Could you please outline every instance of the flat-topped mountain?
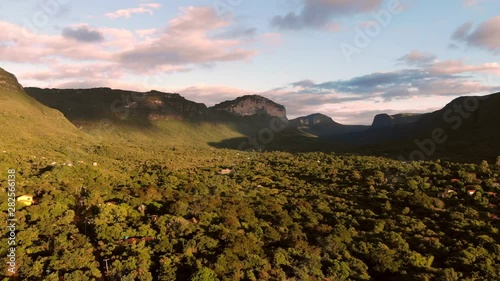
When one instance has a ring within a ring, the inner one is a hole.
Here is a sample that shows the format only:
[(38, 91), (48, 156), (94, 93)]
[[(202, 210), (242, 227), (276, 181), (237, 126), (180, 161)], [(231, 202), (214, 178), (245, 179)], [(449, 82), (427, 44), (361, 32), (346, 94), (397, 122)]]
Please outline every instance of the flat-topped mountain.
[(365, 130), (369, 127), (365, 126), (351, 125), (344, 125), (336, 122), (330, 117), (320, 113), (317, 113), (306, 116), (300, 117), (290, 120), (289, 127), (297, 129), (308, 134), (320, 137), (335, 136), (356, 132), (360, 132)]
[(409, 124), (417, 121), (421, 118), (422, 114), (416, 114), (408, 113), (406, 114), (399, 114), (393, 115), (383, 114), (379, 114), (374, 117), (374, 120), (371, 126), (372, 129), (380, 129), (393, 128), (396, 126)]
[(297, 119), (290, 120), (290, 123), (293, 123), (298, 126), (340, 126), (340, 124), (336, 122), (330, 117), (320, 113), (316, 113), (307, 116), (301, 117), (295, 118)]
[(255, 116), (266, 116), (282, 118), (286, 118), (286, 108), (282, 105), (276, 103), (264, 97), (257, 95), (244, 95), (246, 96), (239, 97), (234, 100), (222, 102), (210, 108), (212, 110), (216, 112), (224, 112), (238, 117)]
[(146, 124), (153, 120), (163, 119), (192, 120), (203, 120), (207, 114), (207, 108), (204, 104), (191, 101), (177, 94), (152, 91), (144, 93), (130, 91), (116, 90), (108, 88), (80, 89), (52, 89), (26, 88), (27, 93), (42, 103), (48, 106), (59, 110), (70, 120), (75, 123), (93, 121), (97, 121), (105, 118), (117, 121), (121, 121), (133, 124)]

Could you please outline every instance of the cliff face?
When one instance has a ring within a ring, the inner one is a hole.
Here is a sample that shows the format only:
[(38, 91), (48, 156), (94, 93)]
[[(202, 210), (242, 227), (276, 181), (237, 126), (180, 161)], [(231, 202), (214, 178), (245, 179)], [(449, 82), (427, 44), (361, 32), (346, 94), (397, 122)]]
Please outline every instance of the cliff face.
[(232, 115), (237, 117), (258, 116), (265, 116), (282, 118), (286, 118), (286, 111), (285, 107), (274, 102), (264, 97), (256, 95), (246, 95), (248, 96), (243, 96), (231, 101), (226, 101), (216, 105), (210, 108), (211, 111), (217, 112), (228, 113)]
[(144, 123), (154, 120), (167, 119), (190, 120), (199, 120), (204, 119), (207, 113), (207, 107), (203, 104), (190, 101), (186, 99), (178, 94), (166, 93), (156, 91), (152, 91), (145, 93), (118, 90), (114, 90), (107, 88), (100, 88), (79, 90), (67, 89), (64, 90), (54, 89), (25, 88), (27, 93), (42, 103), (48, 106), (60, 110), (71, 122), (89, 121), (107, 118), (114, 120), (128, 121), (134, 123)]

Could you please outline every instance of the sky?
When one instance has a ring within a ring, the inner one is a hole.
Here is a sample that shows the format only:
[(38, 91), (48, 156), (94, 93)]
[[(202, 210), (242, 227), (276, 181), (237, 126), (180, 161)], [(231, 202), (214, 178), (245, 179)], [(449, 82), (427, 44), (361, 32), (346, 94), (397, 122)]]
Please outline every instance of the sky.
[(500, 91), (500, 0), (283, 0), (265, 1), (235, 0), (171, 0), (165, 1), (127, 0), (87, 1), (65, 0), (2, 0), (0, 4), (0, 67), (16, 75), (22, 85), (49, 88), (82, 88), (105, 87), (128, 90), (176, 92), (191, 100), (204, 103), (209, 106), (247, 94), (259, 94), (285, 105), (289, 119), (314, 113), (323, 113), (344, 124), (370, 124), (377, 113), (417, 113), (437, 110), (458, 96), (487, 94)]

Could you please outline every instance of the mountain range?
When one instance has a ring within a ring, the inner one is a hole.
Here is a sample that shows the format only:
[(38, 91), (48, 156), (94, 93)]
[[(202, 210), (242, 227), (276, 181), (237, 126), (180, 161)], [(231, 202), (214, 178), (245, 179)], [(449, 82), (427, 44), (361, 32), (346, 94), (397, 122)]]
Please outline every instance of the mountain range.
[[(466, 159), (470, 161), (496, 158), (500, 153), (499, 115), (496, 111), (500, 106), (500, 93), (479, 97), (459, 97), (439, 110), (423, 114), (409, 114), (405, 113), (393, 115), (384, 114), (376, 115), (371, 126), (344, 125), (337, 123), (330, 117), (319, 113), (288, 120), (285, 107), (259, 95), (248, 95), (220, 103), (211, 107), (187, 99), (178, 94), (153, 91), (143, 93), (106, 88), (84, 89), (57, 89), (23, 88), (14, 76), (0, 69), (0, 117), (4, 124), (19, 124), (22, 120), (27, 132), (20, 134), (27, 138), (40, 130), (40, 136), (52, 131), (61, 136), (86, 138), (75, 128), (91, 133), (93, 129), (107, 122), (126, 131), (148, 130), (157, 131), (169, 127), (168, 135), (174, 137), (177, 132), (184, 132), (190, 128), (190, 137), (217, 147), (238, 148), (246, 140), (253, 137), (258, 144), (249, 149), (301, 151), (327, 151), (385, 155), (407, 160), (421, 160), (429, 158), (438, 158), (455, 160)], [(197, 135), (201, 131), (211, 134), (210, 139)], [(209, 126), (202, 129), (198, 126)]]

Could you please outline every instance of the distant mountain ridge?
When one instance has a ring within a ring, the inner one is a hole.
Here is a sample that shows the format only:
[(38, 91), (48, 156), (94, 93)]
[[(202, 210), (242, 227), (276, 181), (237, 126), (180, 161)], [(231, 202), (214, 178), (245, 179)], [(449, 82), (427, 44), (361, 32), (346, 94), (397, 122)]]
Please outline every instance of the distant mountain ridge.
[[(430, 156), (449, 155), (454, 153), (478, 157), (495, 157), (500, 155), (500, 134), (498, 127), (500, 116), (497, 112), (500, 107), (500, 92), (483, 97), (461, 97), (454, 100), (441, 109), (434, 112), (422, 114), (398, 114), (394, 115), (382, 114), (375, 116), (371, 126), (361, 126), (343, 125), (334, 121), (331, 117), (318, 113), (296, 118), (288, 121), (285, 107), (259, 95), (248, 95), (222, 102), (212, 107), (186, 99), (179, 94), (154, 91), (143, 93), (106, 88), (84, 89), (56, 89), (22, 88), (13, 75), (1, 70), (0, 75), (1, 102), (3, 106), (0, 110), (0, 118), (9, 116), (5, 108), (20, 110), (18, 116), (36, 115), (35, 112), (41, 112), (43, 116), (52, 116), (56, 119), (67, 119), (79, 127), (95, 124), (103, 119), (111, 119), (114, 123), (154, 128), (157, 122), (185, 122), (204, 123), (224, 126), (225, 135), (263, 136), (261, 131), (269, 127), (273, 118), (277, 118), (287, 121), (286, 128), (279, 132), (274, 132), (273, 141), (267, 146), (273, 150), (288, 149), (293, 143), (293, 150), (300, 151), (330, 150), (335, 151), (360, 151), (409, 154)], [(429, 145), (427, 140), (432, 139), (438, 128), (446, 141), (442, 143)], [(44, 106), (56, 109), (63, 113), (64, 117), (59, 113)], [(66, 121), (65, 125), (71, 132), (72, 128)], [(428, 147), (423, 147), (420, 143), (427, 143)], [(39, 124), (37, 128), (43, 128), (44, 124)], [(215, 140), (215, 135), (211, 134), (211, 138)]]

